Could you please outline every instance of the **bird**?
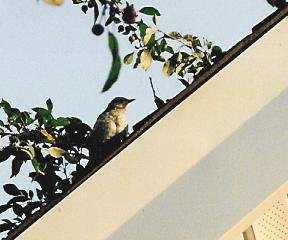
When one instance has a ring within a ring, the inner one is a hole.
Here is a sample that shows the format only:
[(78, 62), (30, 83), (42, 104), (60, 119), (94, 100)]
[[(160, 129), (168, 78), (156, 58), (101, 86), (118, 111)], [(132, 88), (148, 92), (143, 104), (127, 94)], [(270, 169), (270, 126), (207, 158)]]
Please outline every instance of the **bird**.
[(286, 0), (267, 0), (267, 1), (271, 6), (279, 8), (283, 8), (288, 5), (287, 4)]
[(128, 124), (126, 118), (127, 105), (136, 99), (128, 99), (124, 97), (115, 97), (108, 105), (106, 109), (99, 115), (93, 128), (90, 135), (89, 147), (89, 161), (86, 167), (91, 169), (91, 167), (96, 166), (102, 162), (107, 155), (117, 148), (122, 141), (127, 137), (128, 133)]

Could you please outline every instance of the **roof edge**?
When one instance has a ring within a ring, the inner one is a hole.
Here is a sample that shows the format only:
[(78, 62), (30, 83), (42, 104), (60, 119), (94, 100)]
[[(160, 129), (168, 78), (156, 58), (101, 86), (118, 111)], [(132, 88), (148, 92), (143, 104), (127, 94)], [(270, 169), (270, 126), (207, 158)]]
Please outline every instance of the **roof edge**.
[(204, 84), (225, 67), (270, 30), (285, 18), (288, 16), (288, 5), (282, 9), (278, 9), (252, 28), (252, 33), (241, 40), (226, 52), (220, 60), (200, 75), (185, 89), (179, 93), (166, 104), (162, 108), (158, 109), (139, 122), (134, 127), (135, 131), (123, 142), (120, 147), (113, 152), (98, 166), (92, 170), (83, 178), (75, 184), (66, 192), (62, 194), (59, 198), (54, 200), (27, 219), (6, 237), (7, 240), (16, 238), (34, 223), (65, 198), (101, 168), (109, 162), (117, 155), (129, 145), (155, 124), (163, 117), (171, 111)]

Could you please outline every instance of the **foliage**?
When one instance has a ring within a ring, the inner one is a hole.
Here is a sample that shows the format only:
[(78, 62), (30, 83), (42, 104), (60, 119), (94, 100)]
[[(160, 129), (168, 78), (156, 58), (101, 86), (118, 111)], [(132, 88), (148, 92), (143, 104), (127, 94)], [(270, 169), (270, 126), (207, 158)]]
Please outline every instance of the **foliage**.
[[(0, 163), (7, 161), (11, 162), (11, 178), (17, 177), (25, 164), (30, 166), (29, 178), (37, 187), (33, 189), (24, 190), (11, 183), (3, 185), (4, 190), (11, 198), (6, 204), (0, 205), (0, 214), (7, 211), (14, 213), (15, 219), (2, 219), (0, 226), (0, 232), (8, 231), (9, 233), (38, 210), (63, 194), (85, 174), (85, 165), (88, 159), (89, 137), (91, 128), (79, 119), (72, 117), (56, 117), (52, 115), (53, 106), (52, 101), (48, 98), (45, 108), (41, 107), (32, 108), (32, 113), (14, 108), (5, 100), (1, 100), (0, 107), (6, 117), (6, 121), (0, 120), (0, 135), (2, 148), (0, 148)], [(193, 34), (184, 34), (174, 31), (166, 33), (157, 28), (158, 19), (161, 15), (158, 9), (151, 7), (144, 7), (137, 11), (132, 3), (123, 4), (121, 0), (72, 0), (73, 4), (81, 6), (82, 12), (93, 11), (94, 15), (92, 33), (99, 37), (108, 27), (108, 43), (112, 58), (112, 62), (109, 74), (102, 91), (107, 91), (118, 79), (122, 64), (133, 64), (133, 68), (142, 67), (146, 72), (154, 62), (162, 63), (162, 72), (167, 77), (174, 75), (186, 88), (192, 82), (199, 73), (208, 68), (222, 56), (222, 49), (206, 39), (201, 40)], [(119, 34), (127, 38), (133, 50), (122, 59), (119, 54), (119, 48), (117, 39), (114, 33), (109, 29), (112, 25), (117, 28)], [(150, 82), (157, 107), (161, 107), (166, 103), (156, 95), (151, 78)], [(61, 5), (64, 0), (42, 0), (50, 5)]]
[(32, 109), (34, 113), (31, 113), (14, 108), (5, 100), (1, 100), (0, 107), (7, 117), (5, 121), (0, 120), (0, 133), (1, 141), (6, 144), (0, 150), (0, 162), (11, 161), (11, 178), (18, 176), (24, 164), (31, 164), (29, 176), (32, 182), (36, 182), (37, 188), (28, 190), (19, 189), (16, 185), (10, 183), (3, 186), (5, 192), (12, 197), (6, 204), (0, 206), (0, 213), (10, 210), (15, 214), (14, 220), (2, 219), (0, 226), (0, 231), (11, 231), (43, 206), (55, 199), (65, 192), (78, 180), (83, 176), (84, 171), (83, 162), (87, 161), (88, 137), (91, 130), (90, 127), (79, 119), (71, 117), (60, 117), (56, 118), (52, 115), (53, 105), (49, 98), (46, 102), (46, 108), (38, 107)]
[[(104, 27), (109, 28), (110, 24), (116, 26), (120, 34), (128, 37), (129, 42), (133, 46), (134, 51), (126, 55), (123, 60), (124, 64), (131, 64), (134, 60), (133, 68), (140, 66), (145, 70), (148, 70), (153, 62), (162, 62), (163, 66), (163, 74), (167, 77), (174, 75), (187, 87), (200, 72), (213, 64), (222, 55), (222, 51), (220, 47), (212, 44), (212, 42), (205, 39), (202, 41), (196, 36), (192, 34), (185, 34), (183, 35), (178, 32), (174, 31), (166, 33), (157, 28), (157, 18), (161, 15), (158, 9), (151, 7), (143, 7), (137, 12), (133, 4), (126, 3), (126, 6), (119, 0), (73, 0), (73, 4), (81, 4), (81, 9), (85, 14), (90, 9), (94, 9), (94, 24), (91, 31), (96, 35), (101, 35), (104, 31)], [(112, 53), (112, 63), (110, 72), (102, 91), (107, 91), (117, 81), (121, 68), (121, 63), (118, 51), (118, 46), (117, 40), (113, 33), (109, 30), (108, 35), (109, 46)], [(117, 46), (113, 51), (110, 46)], [(148, 23), (151, 17), (151, 27)], [(102, 24), (103, 19), (107, 20)]]

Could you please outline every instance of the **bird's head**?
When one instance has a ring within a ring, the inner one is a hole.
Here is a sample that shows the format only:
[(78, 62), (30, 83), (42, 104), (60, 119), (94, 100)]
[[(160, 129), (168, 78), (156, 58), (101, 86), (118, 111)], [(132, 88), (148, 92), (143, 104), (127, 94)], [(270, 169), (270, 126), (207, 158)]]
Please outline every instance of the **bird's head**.
[(113, 99), (108, 105), (108, 109), (124, 109), (126, 108), (128, 104), (135, 100), (136, 99), (128, 99), (124, 97), (117, 97)]

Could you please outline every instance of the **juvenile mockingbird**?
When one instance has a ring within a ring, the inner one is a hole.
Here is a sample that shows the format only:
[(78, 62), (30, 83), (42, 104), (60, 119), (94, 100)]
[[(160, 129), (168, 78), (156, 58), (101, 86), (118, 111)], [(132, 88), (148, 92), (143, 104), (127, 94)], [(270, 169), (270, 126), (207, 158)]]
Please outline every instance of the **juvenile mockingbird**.
[(127, 109), (127, 105), (136, 99), (129, 99), (122, 97), (116, 97), (110, 102), (104, 112), (101, 113), (97, 119), (90, 136), (90, 145), (89, 149), (90, 153), (89, 161), (87, 165), (88, 169), (99, 164), (104, 160), (105, 156), (114, 150), (126, 137), (128, 133), (128, 126), (125, 114)]
[(287, 4), (286, 0), (267, 0), (267, 1), (271, 6), (279, 8), (285, 8), (283, 7), (287, 6), (288, 2)]

